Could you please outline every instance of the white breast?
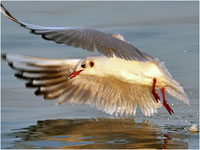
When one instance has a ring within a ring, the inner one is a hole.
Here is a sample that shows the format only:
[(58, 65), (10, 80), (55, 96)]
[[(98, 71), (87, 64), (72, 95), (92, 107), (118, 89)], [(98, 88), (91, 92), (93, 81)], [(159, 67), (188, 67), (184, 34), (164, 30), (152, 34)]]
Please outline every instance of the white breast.
[(157, 66), (157, 65), (152, 62), (148, 62), (132, 61), (127, 61), (122, 59), (116, 58), (118, 57), (113, 58), (101, 57), (95, 57), (96, 67), (95, 69), (97, 73), (97, 76), (108, 76), (116, 78), (126, 82), (137, 84), (150, 85), (152, 85), (152, 80), (154, 77), (158, 77), (157, 78), (162, 76), (162, 73)]

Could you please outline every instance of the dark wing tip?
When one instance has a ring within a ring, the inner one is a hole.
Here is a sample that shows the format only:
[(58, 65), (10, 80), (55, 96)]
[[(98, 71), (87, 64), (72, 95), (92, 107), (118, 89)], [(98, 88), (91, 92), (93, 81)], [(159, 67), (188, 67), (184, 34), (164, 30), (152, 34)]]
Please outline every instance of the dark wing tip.
[(34, 93), (36, 96), (43, 95), (43, 93), (40, 89), (40, 86)]
[[(52, 40), (48, 38), (43, 34), (41, 35), (43, 39), (51, 41), (49, 40)], [(35, 35), (35, 32), (31, 32), (34, 33)]]
[(32, 81), (28, 82), (24, 85), (28, 88), (33, 88), (38, 87), (38, 85), (34, 85), (32, 82)]
[(20, 73), (15, 73), (14, 76), (19, 79), (27, 80), (31, 79), (26, 77), (25, 77), (22, 72), (18, 72)]
[(8, 62), (8, 64), (11, 68), (15, 69), (15, 68), (12, 62)]
[(5, 10), (5, 8), (1, 2), (1, 8), (4, 8)]
[(22, 24), (24, 23), (18, 20), (10, 14), (6, 8), (2, 5), (2, 2), (1, 4), (1, 10), (2, 14), (11, 20), (19, 24), (24, 27), (26, 27), (26, 24)]
[(56, 98), (57, 97), (50, 97), (48, 94), (48, 92), (42, 91), (41, 91), (40, 87), (33, 93), (37, 96), (42, 96), (43, 94), (43, 99), (46, 100), (52, 100)]
[(1, 57), (3, 60), (7, 60), (7, 56), (4, 52), (2, 55), (1, 53)]
[[(34, 29), (30, 29), (30, 33), (37, 34)], [(25, 25), (24, 27), (26, 27)]]
[(0, 11), (7, 11), (1, 2), (1, 8), (2, 10)]

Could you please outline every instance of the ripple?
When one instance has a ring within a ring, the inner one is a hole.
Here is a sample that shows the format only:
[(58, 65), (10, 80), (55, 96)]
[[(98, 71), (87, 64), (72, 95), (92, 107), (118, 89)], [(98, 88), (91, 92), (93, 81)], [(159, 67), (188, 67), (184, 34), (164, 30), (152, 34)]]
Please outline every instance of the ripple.
[(188, 133), (184, 131), (184, 126), (179, 127), (173, 126), (168, 126), (158, 127), (153, 124), (148, 120), (144, 120), (141, 122), (135, 122), (133, 118), (93, 118), (89, 119), (66, 119), (48, 120), (44, 120), (38, 121), (36, 125), (32, 125), (25, 128), (12, 130), (15, 132), (8, 135), (16, 139), (13, 145), (13, 148), (41, 148), (39, 149), (46, 148), (91, 148), (95, 149), (104, 148), (127, 148), (131, 149), (138, 148), (154, 148), (158, 149), (162, 148), (169, 147), (176, 149), (184, 149), (188, 148), (188, 142), (186, 142), (189, 138)]

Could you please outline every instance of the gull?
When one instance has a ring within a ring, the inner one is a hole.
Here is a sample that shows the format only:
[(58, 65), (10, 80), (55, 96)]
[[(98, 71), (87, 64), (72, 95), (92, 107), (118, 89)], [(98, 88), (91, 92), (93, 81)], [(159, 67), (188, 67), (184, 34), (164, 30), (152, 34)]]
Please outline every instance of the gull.
[[(157, 109), (164, 106), (171, 116), (174, 112), (167, 102), (165, 96), (165, 91), (173, 97), (184, 102), (189, 105), (190, 103), (188, 98), (180, 84), (172, 78), (172, 76), (164, 65), (156, 58), (154, 58), (139, 50), (129, 42), (125, 40), (123, 36), (119, 34), (107, 34), (97, 30), (80, 27), (47, 27), (28, 24), (13, 17), (1, 4), (1, 11), (6, 17), (25, 28), (30, 30), (31, 33), (41, 35), (43, 39), (53, 41), (57, 43), (84, 49), (91, 52), (98, 51), (103, 56), (90, 57), (86, 57), (82, 59), (57, 59), (43, 58), (13, 54), (2, 54), (2, 59), (8, 62), (10, 67), (18, 72), (14, 75), (18, 78), (27, 80), (26, 87), (36, 88), (35, 95), (42, 95), (45, 100), (57, 99), (56, 103), (59, 104), (69, 102), (73, 104), (87, 104), (94, 106), (103, 111), (110, 114), (123, 115), (136, 115), (136, 108), (139, 107), (145, 116), (151, 116), (157, 113)], [(161, 99), (157, 90), (160, 90), (163, 98), (163, 103), (161, 103)]]

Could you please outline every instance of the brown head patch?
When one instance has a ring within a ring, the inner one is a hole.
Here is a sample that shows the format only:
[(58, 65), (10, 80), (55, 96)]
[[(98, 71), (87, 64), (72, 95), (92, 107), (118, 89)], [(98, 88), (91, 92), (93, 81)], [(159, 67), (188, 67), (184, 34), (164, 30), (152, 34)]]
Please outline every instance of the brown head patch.
[(94, 62), (92, 61), (89, 62), (90, 67), (93, 67), (94, 66)]

